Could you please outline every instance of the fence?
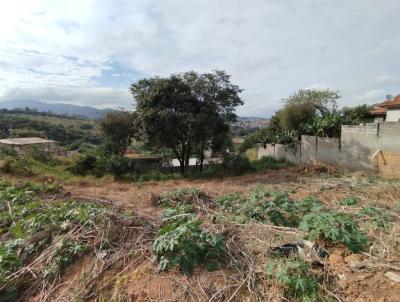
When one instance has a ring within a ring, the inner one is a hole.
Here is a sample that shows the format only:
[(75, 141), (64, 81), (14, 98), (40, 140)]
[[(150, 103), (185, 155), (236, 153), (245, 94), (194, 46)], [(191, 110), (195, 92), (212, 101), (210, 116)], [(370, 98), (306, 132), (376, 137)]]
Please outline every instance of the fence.
[(271, 156), (281, 159), (285, 159), (296, 164), (305, 163), (321, 163), (333, 165), (344, 169), (355, 170), (365, 170), (376, 171), (385, 175), (400, 175), (400, 123), (386, 123), (371, 124), (356, 126), (342, 126), (341, 138), (327, 138), (302, 135), (301, 142), (291, 145), (269, 144), (262, 147), (258, 150), (258, 158), (265, 156)]

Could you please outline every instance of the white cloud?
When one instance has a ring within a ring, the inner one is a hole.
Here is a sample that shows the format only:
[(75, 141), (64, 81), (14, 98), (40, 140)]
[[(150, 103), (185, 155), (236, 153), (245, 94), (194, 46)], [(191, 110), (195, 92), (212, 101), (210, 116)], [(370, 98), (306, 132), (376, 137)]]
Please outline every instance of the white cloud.
[(385, 90), (381, 89), (374, 89), (366, 91), (365, 92), (361, 94), (358, 98), (359, 101), (368, 103), (376, 101), (375, 102), (377, 103), (381, 101), (385, 98)]
[[(109, 62), (116, 61), (144, 75), (162, 75), (190, 70), (207, 71), (214, 69), (223, 69), (232, 75), (232, 80), (246, 90), (243, 94), (246, 103), (238, 113), (249, 115), (266, 115), (279, 108), (281, 99), (298, 89), (313, 87), (339, 89), (342, 96), (341, 104), (350, 105), (373, 100), (374, 95), (362, 95), (371, 90), (381, 90), (382, 95), (398, 93), (398, 71), (400, 67), (400, 36), (397, 29), (390, 20), (396, 20), (400, 5), (399, 0), (329, 0), (319, 1), (309, 0), (287, 1), (257, 0), (252, 1), (238, 0), (196, 0), (183, 2), (179, 0), (138, 0), (134, 1), (78, 0), (16, 0), (3, 5), (0, 14), (0, 95), (11, 95), (8, 91), (18, 88), (38, 96), (49, 88), (55, 100), (63, 90), (61, 98), (69, 102), (80, 102), (102, 104), (122, 101), (119, 90), (108, 87), (103, 80), (100, 88), (96, 79), (110, 69)], [(116, 70), (109, 75), (115, 81), (121, 73)], [(116, 98), (106, 102), (106, 98), (113, 98), (113, 92)]]

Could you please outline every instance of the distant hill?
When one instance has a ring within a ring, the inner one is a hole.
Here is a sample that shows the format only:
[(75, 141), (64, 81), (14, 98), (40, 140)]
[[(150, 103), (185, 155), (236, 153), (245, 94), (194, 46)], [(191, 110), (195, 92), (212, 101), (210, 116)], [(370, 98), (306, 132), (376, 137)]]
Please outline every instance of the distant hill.
[(46, 103), (41, 101), (35, 100), (10, 100), (6, 101), (0, 102), (0, 108), (9, 109), (22, 108), (29, 107), (30, 109), (34, 109), (38, 111), (46, 112), (50, 111), (57, 114), (67, 114), (73, 116), (77, 116), (84, 117), (90, 119), (96, 119), (102, 117), (106, 113), (112, 111), (112, 109), (100, 109), (88, 106), (81, 106), (62, 103)]

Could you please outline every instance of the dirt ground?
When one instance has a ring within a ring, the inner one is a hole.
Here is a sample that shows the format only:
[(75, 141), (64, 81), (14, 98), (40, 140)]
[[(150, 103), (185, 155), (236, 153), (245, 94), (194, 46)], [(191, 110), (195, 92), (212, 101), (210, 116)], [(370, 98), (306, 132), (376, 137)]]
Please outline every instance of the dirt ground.
[[(308, 167), (291, 167), (285, 169), (220, 179), (196, 180), (176, 180), (156, 182), (134, 183), (124, 183), (112, 182), (102, 185), (85, 184), (64, 186), (65, 190), (70, 193), (72, 197), (84, 197), (110, 201), (117, 205), (134, 211), (140, 215), (150, 219), (156, 219), (161, 211), (152, 201), (152, 195), (178, 188), (199, 188), (214, 197), (235, 192), (246, 194), (253, 188), (262, 186), (271, 190), (288, 191), (294, 199), (313, 196), (328, 204), (335, 203), (342, 198), (350, 196), (357, 196), (363, 204), (379, 205), (391, 208), (400, 205), (400, 179), (385, 179), (362, 173), (344, 174), (338, 174), (331, 170)], [(375, 242), (368, 253), (356, 254), (351, 254), (340, 249), (333, 252), (327, 261), (328, 269), (336, 276), (340, 294), (328, 292), (333, 301), (400, 301), (400, 284), (384, 275), (388, 272), (393, 272), (400, 275), (400, 258), (399, 251), (400, 243), (398, 223), (389, 235), (390, 243), (383, 240)], [(194, 283), (203, 291), (232, 286), (227, 280), (230, 276), (226, 272), (218, 271), (210, 273), (202, 271), (193, 277), (177, 276), (178, 272), (164, 273), (156, 272), (154, 264), (149, 260), (127, 269), (124, 284), (131, 301), (180, 301), (184, 300), (199, 301), (206, 301), (200, 296), (193, 295), (185, 298), (178, 295), (177, 288)], [(366, 261), (381, 263), (382, 259), (386, 266), (380, 267), (374, 267), (354, 268), (355, 263)], [(247, 298), (236, 298), (231, 301), (254, 301)], [(373, 234), (368, 234), (379, 238), (379, 230), (372, 230)], [(272, 292), (269, 301), (279, 301)], [(381, 257), (375, 256), (382, 250)], [(215, 301), (219, 301), (217, 295)]]

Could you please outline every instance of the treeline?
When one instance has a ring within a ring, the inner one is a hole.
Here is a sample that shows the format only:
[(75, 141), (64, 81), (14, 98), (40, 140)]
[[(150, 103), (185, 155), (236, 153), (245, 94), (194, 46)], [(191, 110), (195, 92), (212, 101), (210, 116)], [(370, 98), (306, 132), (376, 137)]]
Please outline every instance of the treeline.
[(2, 110), (0, 113), (0, 138), (17, 137), (39, 137), (51, 139), (57, 141), (60, 145), (65, 146), (71, 149), (77, 149), (83, 144), (89, 144), (98, 145), (103, 141), (101, 135), (95, 131), (92, 131), (93, 125), (89, 123), (79, 123), (75, 126), (67, 125), (64, 124), (62, 118), (58, 116), (61, 122), (57, 123), (46, 121), (40, 121), (15, 113), (9, 113), (12, 112), (8, 110), (6, 111)]
[(309, 135), (323, 137), (340, 137), (342, 125), (356, 125), (361, 123), (370, 122), (374, 119), (371, 114), (372, 106), (366, 104), (354, 107), (350, 107), (338, 108), (337, 101), (340, 97), (339, 93), (328, 89), (322, 90), (313, 89), (309, 90), (301, 90), (284, 99), (284, 106), (273, 115), (268, 126), (248, 136), (239, 149), (243, 152), (259, 144), (275, 143), (282, 144), (291, 144), (300, 140), (301, 135)]
[(87, 120), (89, 119), (84, 116), (78, 115), (60, 114), (54, 113), (51, 111), (38, 111), (38, 110), (27, 107), (23, 108), (5, 109), (0, 109), (0, 114), (8, 114), (6, 113), (13, 114), (20, 114), (38, 116), (42, 116), (55, 117), (68, 119), (77, 120)]

